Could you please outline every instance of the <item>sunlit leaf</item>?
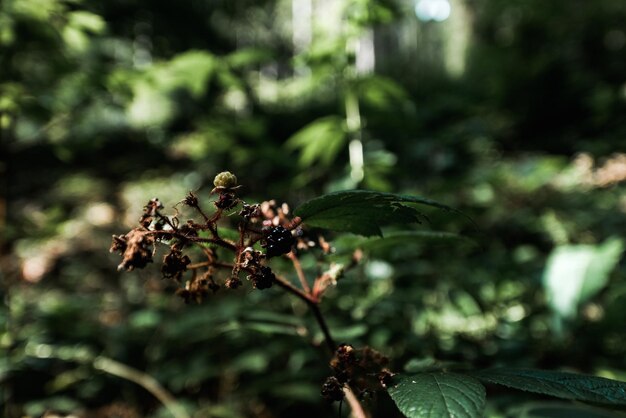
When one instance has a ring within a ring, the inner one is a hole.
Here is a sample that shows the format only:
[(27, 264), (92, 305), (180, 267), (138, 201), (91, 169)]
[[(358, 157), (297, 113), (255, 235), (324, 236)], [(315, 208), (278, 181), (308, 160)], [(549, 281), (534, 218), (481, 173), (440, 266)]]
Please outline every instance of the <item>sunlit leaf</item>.
[(216, 67), (216, 60), (214, 56), (206, 51), (198, 51), (192, 50), (177, 55), (171, 60), (160, 65), (154, 73), (154, 76), (160, 86), (169, 91), (179, 88), (187, 89), (195, 98), (202, 96), (206, 90), (208, 82)]
[(610, 273), (618, 263), (624, 248), (623, 240), (613, 238), (598, 246), (588, 245), (565, 245), (556, 248), (550, 256), (544, 273), (543, 282), (546, 289), (549, 303), (552, 309), (560, 316), (564, 318), (574, 318), (578, 306), (592, 297), (605, 286), (609, 278)]
[(308, 167), (315, 163), (320, 163), (325, 166), (330, 165), (346, 142), (347, 138), (343, 119), (337, 116), (328, 116), (314, 121), (295, 133), (286, 143), (286, 147), (291, 150), (298, 150), (299, 154), (299, 162), (302, 167)]
[(267, 61), (272, 58), (272, 53), (268, 50), (261, 49), (257, 48), (244, 48), (236, 51), (227, 56), (226, 60), (229, 65), (234, 68), (239, 68), (261, 63)]
[(377, 109), (383, 111), (388, 111), (404, 104), (408, 99), (408, 95), (404, 88), (392, 79), (380, 76), (370, 76), (360, 81), (359, 86), (359, 93), (364, 102)]
[(74, 11), (69, 14), (68, 18), (71, 25), (95, 33), (101, 33), (105, 29), (106, 25), (104, 19), (100, 16), (90, 12), (80, 10)]

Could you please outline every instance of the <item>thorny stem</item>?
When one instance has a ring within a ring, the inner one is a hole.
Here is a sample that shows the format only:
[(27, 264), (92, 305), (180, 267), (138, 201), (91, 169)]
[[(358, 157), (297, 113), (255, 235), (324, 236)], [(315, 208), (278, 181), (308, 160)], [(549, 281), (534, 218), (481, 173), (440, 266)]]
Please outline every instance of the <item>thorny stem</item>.
[[(311, 293), (307, 282), (298, 259), (291, 251), (288, 256), (292, 261), (300, 279), (305, 289), (306, 293), (299, 289), (283, 278), (276, 276), (275, 281), (278, 285), (282, 287), (287, 291), (304, 301), (312, 312), (324, 336), (324, 340), (331, 353), (334, 353), (338, 346), (332, 336), (330, 330), (322, 313), (319, 307), (319, 300), (316, 295)], [(353, 418), (369, 418), (358, 398), (355, 395), (351, 387), (348, 384), (343, 390), (347, 401), (351, 409)]]
[[(283, 277), (275, 276), (274, 282), (288, 292), (305, 302), (313, 314), (323, 334), (325, 343), (331, 354), (335, 353), (338, 346), (332, 336), (329, 328), (319, 306), (320, 300), (318, 296), (319, 291), (318, 286), (319, 279), (315, 281), (313, 292), (311, 290), (299, 260), (293, 252), (289, 252), (287, 256), (292, 262), (303, 290), (300, 289)], [(211, 232), (212, 238), (193, 237), (178, 233), (167, 217), (163, 217), (174, 231), (147, 231), (147, 234), (156, 235), (167, 235), (196, 244), (209, 243), (217, 245), (234, 252), (238, 257), (243, 247), (245, 227), (239, 226), (239, 232), (241, 237), (238, 244), (222, 238), (218, 235), (216, 224), (222, 213), (220, 208), (210, 219), (206, 216), (199, 206), (195, 206), (196, 209), (206, 221), (206, 227)], [(128, 370), (122, 370), (118, 367), (114, 367), (118, 373), (110, 372), (130, 379), (139, 383), (155, 394), (171, 411), (176, 417), (184, 417), (184, 411), (176, 411), (176, 405), (159, 391), (159, 387), (154, 387), (152, 382), (143, 381), (135, 376), (128, 377)], [(347, 401), (352, 411), (353, 418), (369, 418), (360, 402), (348, 384), (343, 390)], [(208, 261), (191, 264), (187, 267), (195, 275), (197, 269), (211, 266), (225, 268), (236, 268), (237, 264), (222, 263), (209, 259)], [(301, 217), (295, 217), (286, 227), (290, 230), (297, 228), (302, 222)], [(250, 239), (249, 246), (253, 245), (260, 237)], [(108, 363), (110, 369), (112, 364)]]
[(293, 264), (296, 271), (297, 275), (304, 290), (307, 294), (311, 294), (311, 288), (310, 288), (300, 262), (296, 255), (291, 250), (287, 255), (291, 260)]
[(330, 331), (324, 318), (320, 310), (317, 302), (308, 302), (309, 306), (315, 317), (324, 335), (325, 341), (332, 354), (337, 349), (337, 345), (331, 335)]
[(209, 222), (210, 224), (210, 219), (202, 210), (199, 205), (195, 205), (194, 207), (198, 212), (204, 219), (208, 226)]
[(343, 391), (344, 391), (345, 397), (352, 411), (353, 418), (369, 418), (363, 407), (361, 403), (355, 395), (353, 391), (349, 387), (345, 387)]
[(319, 300), (304, 292), (293, 285), (282, 277), (276, 276), (275, 281), (276, 283), (287, 291), (293, 294), (305, 302), (309, 307), (313, 313), (322, 331), (326, 343), (332, 354), (338, 348), (331, 334), (327, 324), (319, 308)]
[(147, 231), (146, 234), (149, 235), (168, 235), (180, 239), (195, 243), (210, 243), (218, 245), (222, 247), (233, 251), (237, 251), (237, 246), (233, 243), (219, 237), (206, 238), (198, 237), (192, 237), (181, 234), (174, 231), (168, 231), (158, 230), (156, 231)]
[(275, 283), (289, 292), (293, 294), (305, 302), (310, 306), (315, 305), (319, 302), (308, 294), (296, 287), (288, 281), (282, 277), (276, 276), (275, 279)]
[(201, 262), (190, 264), (187, 267), (188, 270), (198, 269), (204, 267), (212, 266), (213, 267), (229, 269), (232, 269), (236, 266), (234, 264), (226, 263), (211, 261), (204, 261), (206, 262)]
[(191, 241), (203, 243), (212, 243), (233, 251), (237, 251), (237, 246), (233, 243), (224, 239), (218, 237), (216, 238), (193, 238)]

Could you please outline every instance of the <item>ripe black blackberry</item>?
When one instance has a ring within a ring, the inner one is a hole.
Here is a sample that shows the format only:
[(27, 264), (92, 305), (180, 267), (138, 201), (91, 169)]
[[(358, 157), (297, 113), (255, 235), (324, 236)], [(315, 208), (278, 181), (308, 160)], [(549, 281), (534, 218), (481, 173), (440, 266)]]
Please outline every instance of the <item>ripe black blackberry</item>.
[(266, 235), (262, 243), (262, 247), (266, 248), (266, 254), (267, 258), (282, 255), (290, 252), (295, 240), (290, 231), (281, 226), (276, 226), (269, 229), (266, 233)]
[(269, 267), (261, 266), (255, 273), (247, 277), (251, 280), (254, 287), (255, 288), (260, 290), (265, 289), (272, 287), (273, 282), (275, 278), (274, 274)]

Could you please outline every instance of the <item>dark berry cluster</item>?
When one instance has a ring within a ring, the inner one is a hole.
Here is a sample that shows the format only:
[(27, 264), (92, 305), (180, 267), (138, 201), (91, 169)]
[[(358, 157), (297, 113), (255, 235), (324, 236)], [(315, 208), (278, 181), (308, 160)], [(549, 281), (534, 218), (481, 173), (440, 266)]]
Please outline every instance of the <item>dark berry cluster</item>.
[(321, 395), (329, 402), (340, 401), (344, 399), (345, 395), (343, 391), (343, 384), (339, 382), (339, 380), (333, 376), (332, 376), (327, 378), (327, 379), (322, 386)]
[(260, 290), (270, 288), (275, 280), (275, 275), (269, 267), (261, 266), (251, 275), (247, 277), (252, 283), (255, 288)]
[(177, 249), (172, 248), (170, 252), (164, 256), (163, 263), (161, 267), (161, 271), (164, 278), (174, 279), (178, 282), (180, 282), (184, 272), (187, 270), (187, 267), (191, 262), (190, 258), (186, 255), (183, 255), (181, 251)]
[(281, 226), (276, 226), (269, 229), (266, 234), (262, 243), (262, 247), (266, 248), (266, 254), (267, 258), (282, 255), (290, 252), (295, 240), (290, 231)]
[(337, 349), (333, 358), (330, 363), (332, 374), (322, 386), (322, 394), (328, 401), (340, 400), (344, 398), (339, 396), (337, 385), (341, 391), (346, 384), (357, 394), (362, 397), (375, 393), (376, 391), (386, 387), (390, 384), (393, 374), (389, 372), (386, 366), (388, 362), (387, 358), (372, 348), (368, 347), (356, 349), (352, 346), (347, 344), (341, 344)]

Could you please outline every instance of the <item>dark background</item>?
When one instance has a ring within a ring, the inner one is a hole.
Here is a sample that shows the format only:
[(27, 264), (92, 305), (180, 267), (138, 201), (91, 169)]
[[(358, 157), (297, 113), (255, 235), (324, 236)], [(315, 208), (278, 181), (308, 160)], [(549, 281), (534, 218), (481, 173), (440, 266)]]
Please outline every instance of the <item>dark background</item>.
[[(153, 265), (139, 272), (117, 273), (118, 258), (108, 253), (111, 234), (126, 232), (137, 220), (146, 201), (156, 195), (170, 209), (193, 189), (207, 205), (214, 175), (224, 169), (237, 173), (246, 201), (279, 200), (294, 206), (327, 191), (356, 188), (422, 195), (461, 209), (477, 223), (448, 213), (429, 212), (431, 222), (417, 228), (461, 233), (473, 242), (411, 242), (373, 251), (330, 292), (321, 307), (337, 340), (372, 347), (392, 357), (392, 369), (399, 371), (411, 360), (428, 357), (464, 362), (474, 368), (503, 365), (571, 370), (626, 380), (625, 271), (620, 260), (626, 208), (626, 48), (626, 3), (618, 0), (551, 2), (535, 0), (422, 0), (421, 8), (450, 9), (450, 16), (415, 14), (416, 3), (389, 0), (283, 1), (4, 0), (0, 5), (0, 295), (0, 393), (6, 417), (39, 416), (47, 412), (107, 417), (169, 417), (167, 409), (141, 386), (112, 374), (110, 358), (155, 379), (194, 417), (245, 417), (340, 416), (318, 396), (328, 370), (317, 327), (302, 305), (277, 289), (220, 291), (201, 306), (185, 306)], [(518, 416), (538, 398), (489, 390), (488, 417)], [(379, 416), (400, 416), (383, 392), (368, 405)], [(291, 278), (294, 273), (279, 261), (273, 267)], [(308, 272), (316, 273), (316, 262), (304, 260)]]

